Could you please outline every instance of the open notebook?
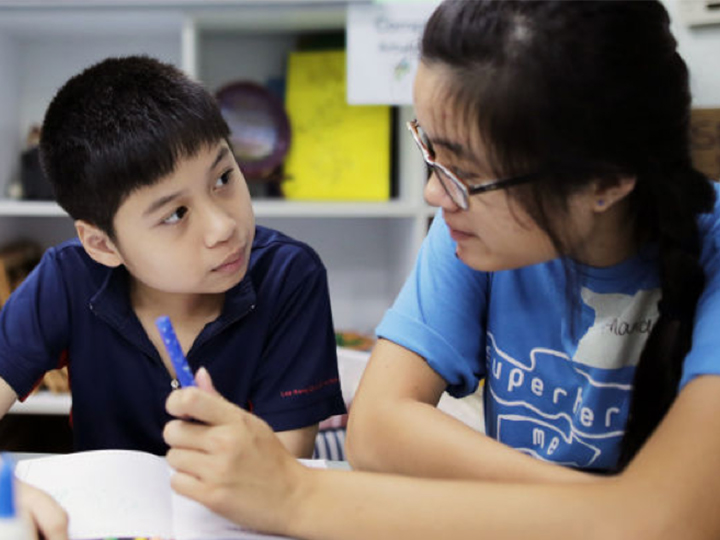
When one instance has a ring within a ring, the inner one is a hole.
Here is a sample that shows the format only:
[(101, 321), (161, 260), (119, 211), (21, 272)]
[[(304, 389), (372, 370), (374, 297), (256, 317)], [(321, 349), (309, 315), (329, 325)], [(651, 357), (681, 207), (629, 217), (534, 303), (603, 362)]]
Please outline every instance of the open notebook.
[[(83, 540), (112, 537), (156, 537), (179, 540), (204, 540), (267, 539), (276, 538), (244, 529), (193, 501), (173, 492), (170, 486), (171, 469), (164, 458), (143, 452), (123, 450), (100, 450), (22, 460), (16, 466), (16, 476), (49, 493), (65, 508), (69, 517), (69, 535), (71, 540)], [(304, 465), (315, 467), (326, 467), (326, 462), (318, 460), (300, 460)]]

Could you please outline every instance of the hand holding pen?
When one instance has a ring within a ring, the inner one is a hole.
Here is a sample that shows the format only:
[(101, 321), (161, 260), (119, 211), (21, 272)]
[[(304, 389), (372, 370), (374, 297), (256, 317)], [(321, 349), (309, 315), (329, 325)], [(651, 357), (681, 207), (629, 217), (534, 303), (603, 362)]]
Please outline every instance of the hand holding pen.
[[(194, 378), (168, 317), (159, 317), (156, 324), (182, 387), (195, 386), (171, 393), (166, 402), (166, 411), (177, 418), (166, 425), (163, 432), (164, 439), (170, 447), (166, 459), (175, 472), (171, 480), (171, 486), (175, 491), (200, 503), (231, 520), (259, 530), (276, 531), (279, 525), (277, 507), (284, 506), (282, 496), (291, 492), (298, 483), (297, 477), (306, 471), (282, 444), (268, 424), (259, 418), (224, 399), (215, 389), (207, 369), (200, 368)], [(222, 501), (207, 499), (207, 493), (226, 492)], [(212, 473), (213, 469), (229, 472), (218, 477)]]

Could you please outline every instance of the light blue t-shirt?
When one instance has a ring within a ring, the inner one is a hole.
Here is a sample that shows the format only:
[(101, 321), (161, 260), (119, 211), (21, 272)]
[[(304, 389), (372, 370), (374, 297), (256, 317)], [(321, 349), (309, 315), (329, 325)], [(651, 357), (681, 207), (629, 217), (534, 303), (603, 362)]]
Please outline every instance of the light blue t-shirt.
[[(515, 270), (488, 273), (472, 270), (455, 256), (456, 247), (441, 216), (437, 215), (419, 254), (416, 265), (395, 302), (378, 327), (376, 334), (421, 355), (448, 384), (448, 392), (459, 397), (474, 392), (480, 380), (485, 379), (485, 421), (487, 433), (501, 442), (536, 457), (574, 467), (600, 469), (615, 467), (630, 405), (634, 371), (647, 338), (659, 315), (656, 305), (661, 295), (657, 264), (657, 249), (650, 245), (630, 259), (610, 268), (594, 268), (572, 263), (576, 271), (567, 273), (560, 259)], [(692, 349), (685, 360), (681, 387), (700, 374), (720, 374), (720, 237), (720, 202), (713, 213), (701, 217), (700, 226), (703, 243), (701, 262), (707, 277), (706, 287), (698, 304)], [(570, 290), (581, 302), (574, 308), (567, 300)]]

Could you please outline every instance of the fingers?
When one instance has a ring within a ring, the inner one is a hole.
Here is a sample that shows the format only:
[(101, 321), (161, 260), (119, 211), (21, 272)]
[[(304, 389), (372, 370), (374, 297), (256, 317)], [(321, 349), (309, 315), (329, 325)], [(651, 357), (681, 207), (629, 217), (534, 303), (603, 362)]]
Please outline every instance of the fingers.
[(176, 472), (185, 474), (203, 482), (208, 481), (209, 476), (215, 476), (212, 471), (217, 460), (214, 455), (189, 449), (171, 448), (166, 455), (166, 459), (168, 463)]
[(44, 540), (68, 540), (68, 518), (66, 513), (58, 514), (53, 511), (52, 516), (48, 515), (46, 511), (42, 510), (43, 515), (41, 516), (36, 512), (32, 512), (33, 519)]
[(201, 423), (176, 420), (168, 423), (163, 432), (163, 436), (168, 445), (175, 448), (187, 448), (209, 453), (232, 453), (240, 444), (237, 437), (246, 431), (246, 424), (252, 421), (252, 416), (241, 408), (227, 401), (215, 390), (210, 376), (205, 368), (200, 368), (196, 374), (197, 387), (180, 389), (170, 393), (166, 403), (166, 409), (169, 414), (182, 419), (191, 418)]
[(68, 516), (62, 507), (46, 493), (34, 487), (24, 483), (19, 482), (18, 496), (20, 504), (24, 510), (28, 512), (35, 526), (45, 540), (68, 540)]
[(236, 483), (241, 476), (245, 463), (238, 463), (240, 455), (229, 453), (211, 454), (188, 449), (173, 448), (168, 451), (166, 458), (168, 463), (175, 471), (192, 477), (206, 485), (217, 486)]
[(212, 380), (209, 373), (205, 367), (201, 367), (196, 373), (195, 378), (197, 384), (199, 388), (209, 393), (219, 395), (213, 384)]
[(189, 417), (211, 425), (223, 424), (241, 420), (243, 414), (249, 414), (229, 402), (215, 392), (209, 392), (196, 387), (184, 388), (171, 392), (166, 402), (166, 409), (169, 414), (180, 418)]
[(202, 424), (180, 420), (173, 420), (167, 423), (163, 431), (163, 437), (166, 443), (171, 447), (184, 448), (189, 448), (206, 451), (210, 450), (209, 445), (203, 443), (206, 439), (209, 426)]
[(229, 492), (220, 485), (204, 482), (191, 475), (180, 472), (176, 472), (171, 478), (170, 483), (171, 487), (176, 493), (194, 500), (213, 511), (222, 515), (227, 515), (232, 506), (231, 502), (235, 499), (233, 495), (227, 496)]
[(200, 501), (202, 498), (202, 494), (205, 490), (205, 486), (203, 482), (193, 475), (182, 471), (178, 471), (172, 475), (170, 484), (173, 490), (181, 495)]
[(248, 445), (256, 444), (259, 433), (265, 434), (264, 430), (265, 426), (257, 419), (247, 415), (248, 422), (239, 422), (214, 426), (178, 420), (169, 421), (163, 431), (164, 440), (173, 449), (193, 451), (215, 457), (215, 462), (211, 463), (214, 469), (220, 466), (224, 460), (231, 459), (245, 451)]

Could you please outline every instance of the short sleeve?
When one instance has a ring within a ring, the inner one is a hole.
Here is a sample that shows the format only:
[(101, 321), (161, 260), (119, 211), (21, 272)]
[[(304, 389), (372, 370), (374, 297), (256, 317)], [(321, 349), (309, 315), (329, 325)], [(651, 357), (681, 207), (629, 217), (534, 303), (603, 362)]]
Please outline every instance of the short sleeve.
[(385, 315), (376, 331), (377, 336), (391, 341), (423, 357), (434, 370), (448, 383), (448, 392), (457, 397), (470, 394), (476, 390), (479, 380), (485, 376), (484, 350), (485, 346), (485, 317), (489, 274), (471, 269), (456, 256), (456, 246), (439, 211), (422, 245), (414, 267), (392, 307)]
[(701, 264), (705, 273), (706, 280), (705, 287), (697, 304), (693, 334), (692, 347), (684, 362), (683, 372), (680, 384), (681, 388), (698, 376), (707, 374), (720, 375), (720, 333), (718, 329), (720, 325), (720, 217), (720, 199), (716, 203), (716, 210), (712, 215), (702, 216), (700, 223), (700, 228), (703, 239), (703, 246), (701, 254)]
[(305, 248), (288, 267), (287, 276), (283, 283), (279, 296), (275, 300), (275, 313), (259, 368), (255, 376), (251, 401), (252, 411), (267, 421), (275, 431), (297, 429), (315, 424), (329, 416), (346, 413), (339, 380), (336, 348), (326, 273), (325, 268), (314, 253)]
[(40, 262), (7, 301), (0, 312), (0, 375), (15, 391), (21, 398), (28, 394), (47, 371), (57, 367), (61, 354), (67, 347), (68, 334), (67, 325), (68, 300), (62, 276), (62, 269), (55, 249), (50, 249), (44, 255)]

